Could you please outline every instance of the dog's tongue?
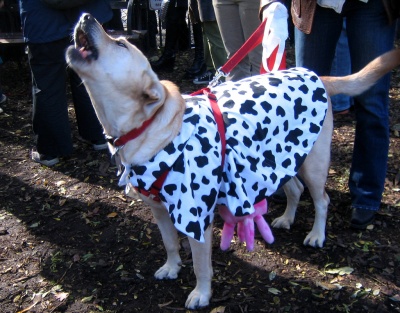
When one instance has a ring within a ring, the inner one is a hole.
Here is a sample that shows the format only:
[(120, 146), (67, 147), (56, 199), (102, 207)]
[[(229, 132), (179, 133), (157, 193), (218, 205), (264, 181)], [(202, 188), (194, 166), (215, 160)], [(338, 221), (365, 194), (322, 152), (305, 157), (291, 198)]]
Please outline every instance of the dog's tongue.
[(85, 59), (90, 55), (91, 55), (91, 51), (86, 50), (82, 47), (79, 51), (82, 57)]

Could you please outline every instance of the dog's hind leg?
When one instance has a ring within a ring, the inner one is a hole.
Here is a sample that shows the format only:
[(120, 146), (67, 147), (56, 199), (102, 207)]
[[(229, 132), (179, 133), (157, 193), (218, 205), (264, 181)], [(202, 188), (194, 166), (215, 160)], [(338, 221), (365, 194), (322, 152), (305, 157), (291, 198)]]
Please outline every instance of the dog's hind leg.
[(194, 290), (190, 293), (186, 302), (185, 306), (190, 309), (195, 309), (207, 306), (209, 303), (211, 296), (211, 282), (213, 274), (211, 259), (212, 239), (212, 223), (204, 233), (205, 241), (204, 243), (199, 242), (192, 238), (189, 238), (192, 253), (193, 265), (196, 278), (196, 286)]
[(154, 275), (156, 279), (176, 279), (181, 268), (181, 259), (179, 253), (179, 248), (178, 233), (171, 220), (167, 210), (161, 203), (155, 203), (151, 205), (151, 209), (161, 233), (164, 246), (166, 250), (167, 256), (167, 261), (162, 267), (158, 269)]
[(290, 228), (294, 221), (297, 207), (302, 193), (304, 189), (303, 185), (297, 177), (294, 177), (286, 183), (283, 187), (287, 198), (287, 205), (285, 211), (283, 215), (273, 220), (271, 224), (274, 228), (279, 228), (290, 229)]
[(310, 176), (308, 172), (309, 170), (307, 164), (301, 174), (299, 173), (300, 176), (308, 187), (311, 196), (313, 200), (315, 211), (315, 215), (313, 227), (312, 229), (306, 237), (304, 241), (304, 245), (309, 245), (313, 247), (323, 247), (325, 239), (325, 231), (328, 207), (330, 200), (328, 195), (325, 190), (325, 186), (327, 175), (327, 168), (320, 168), (316, 169), (315, 167), (311, 165), (314, 172)]

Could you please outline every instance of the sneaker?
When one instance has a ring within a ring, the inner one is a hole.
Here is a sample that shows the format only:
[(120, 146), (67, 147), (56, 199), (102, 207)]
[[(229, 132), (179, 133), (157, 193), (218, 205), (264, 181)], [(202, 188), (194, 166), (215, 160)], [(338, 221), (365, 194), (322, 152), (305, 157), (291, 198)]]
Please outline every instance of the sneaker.
[(214, 77), (214, 72), (210, 71), (212, 70), (207, 70), (204, 74), (197, 76), (193, 81), (193, 83), (197, 85), (204, 84), (209, 84), (212, 80)]
[(104, 140), (98, 140), (96, 141), (91, 141), (92, 147), (93, 145), (94, 150), (98, 151), (108, 149), (108, 143)]
[(106, 140), (105, 139), (95, 140), (89, 140), (85, 139), (80, 136), (78, 136), (77, 139), (85, 143), (90, 144), (91, 144), (94, 150), (98, 151), (108, 149), (108, 145)]
[(53, 166), (58, 163), (59, 163), (59, 159), (55, 156), (52, 156), (41, 154), (40, 153), (36, 151), (32, 151), (32, 153), (31, 157), (33, 161), (49, 167)]

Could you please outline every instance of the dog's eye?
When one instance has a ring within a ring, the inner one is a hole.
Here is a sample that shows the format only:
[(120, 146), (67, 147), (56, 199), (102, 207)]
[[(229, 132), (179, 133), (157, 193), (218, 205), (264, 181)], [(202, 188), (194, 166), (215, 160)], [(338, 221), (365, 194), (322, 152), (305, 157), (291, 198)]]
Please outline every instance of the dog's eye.
[(118, 46), (122, 47), (127, 48), (125, 44), (122, 42), (118, 41), (116, 42)]

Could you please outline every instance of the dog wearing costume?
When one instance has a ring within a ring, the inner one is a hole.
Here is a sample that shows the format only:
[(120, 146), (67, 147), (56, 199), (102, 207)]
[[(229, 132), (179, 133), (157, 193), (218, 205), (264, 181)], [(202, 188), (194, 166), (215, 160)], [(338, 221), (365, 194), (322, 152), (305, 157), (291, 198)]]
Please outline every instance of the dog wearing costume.
[[(233, 216), (242, 217), (256, 213), (255, 206), (283, 185), (288, 197), (287, 207), (284, 214), (271, 223), (275, 227), (289, 228), (293, 221), (303, 186), (296, 175), (300, 177), (308, 187), (315, 205), (315, 218), (313, 227), (303, 243), (315, 247), (322, 247), (325, 239), (325, 228), (329, 198), (325, 191), (325, 187), (330, 159), (330, 149), (333, 124), (329, 97), (339, 93), (355, 96), (368, 89), (378, 79), (400, 63), (400, 52), (394, 50), (373, 61), (358, 73), (344, 77), (319, 77), (308, 69), (297, 68), (256, 76), (237, 82), (227, 82), (210, 89), (218, 103), (218, 108), (213, 108), (207, 95), (183, 96), (172, 82), (159, 80), (146, 58), (138, 49), (123, 38), (114, 39), (107, 35), (100, 24), (90, 14), (83, 14), (75, 29), (75, 45), (68, 48), (66, 55), (67, 62), (80, 76), (87, 89), (98, 117), (107, 136), (111, 138), (110, 150), (118, 156), (125, 167), (119, 183), (146, 193), (160, 177), (165, 176), (155, 200), (154, 194), (139, 195), (150, 207), (160, 229), (167, 254), (167, 261), (155, 274), (156, 279), (176, 279), (181, 266), (177, 229), (187, 235), (191, 246), (196, 283), (186, 302), (186, 307), (192, 309), (208, 306), (211, 296), (212, 265), (211, 260), (212, 223), (217, 206), (225, 206)], [(218, 117), (219, 113), (222, 117), (226, 144), (223, 149)]]

